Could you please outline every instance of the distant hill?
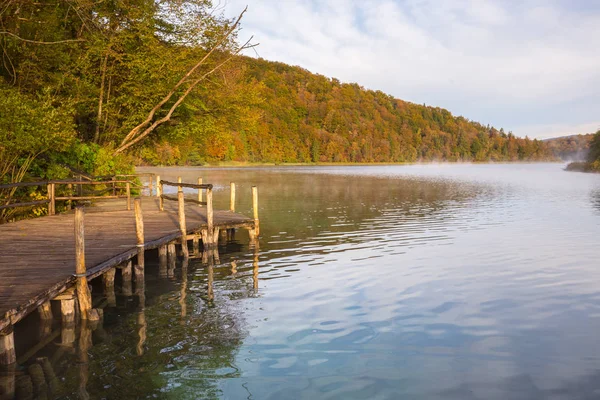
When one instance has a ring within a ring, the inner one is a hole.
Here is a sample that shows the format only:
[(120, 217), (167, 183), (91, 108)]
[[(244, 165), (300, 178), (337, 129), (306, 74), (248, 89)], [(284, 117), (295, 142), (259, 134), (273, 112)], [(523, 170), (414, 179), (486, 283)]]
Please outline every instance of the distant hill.
[(587, 159), (590, 147), (594, 134), (584, 134), (572, 135), (548, 139), (544, 140), (544, 142), (556, 156), (566, 161), (583, 161)]
[(252, 132), (234, 133), (235, 153), (229, 153), (233, 158), (245, 161), (280, 162), (384, 162), (445, 161), (495, 161), (548, 160), (554, 157), (552, 151), (541, 141), (515, 137), (512, 133), (457, 116), (442, 108), (420, 105), (397, 99), (380, 91), (367, 90), (355, 83), (342, 83), (338, 80), (312, 73), (302, 68), (261, 59), (245, 58), (248, 77), (262, 85), (261, 93), (263, 101), (258, 104), (262, 114), (259, 126)]

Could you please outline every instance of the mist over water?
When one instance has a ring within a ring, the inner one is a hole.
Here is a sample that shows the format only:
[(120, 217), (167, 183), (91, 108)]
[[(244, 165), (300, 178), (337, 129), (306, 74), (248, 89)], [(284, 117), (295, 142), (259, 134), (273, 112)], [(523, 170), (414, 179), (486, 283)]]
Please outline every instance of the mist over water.
[[(107, 310), (103, 337), (95, 336), (87, 389), (93, 398), (127, 395), (166, 398), (335, 399), (588, 399), (600, 397), (600, 349), (597, 334), (600, 330), (600, 294), (597, 239), (600, 232), (600, 175), (564, 172), (560, 164), (417, 165), (413, 166), (289, 167), (235, 169), (153, 168), (164, 179), (194, 181), (200, 176), (215, 186), (216, 207), (228, 207), (229, 181), (237, 182), (238, 210), (250, 216), (250, 186), (259, 186), (261, 231), (260, 248), (249, 248), (246, 234), (240, 231), (235, 241), (220, 249), (220, 262), (211, 268), (194, 258), (183, 273), (179, 264), (173, 278), (159, 277), (150, 260), (147, 275), (144, 314), (147, 324), (144, 343), (139, 347), (139, 298), (119, 296), (117, 306)], [(77, 391), (76, 371), (66, 368), (65, 386)]]

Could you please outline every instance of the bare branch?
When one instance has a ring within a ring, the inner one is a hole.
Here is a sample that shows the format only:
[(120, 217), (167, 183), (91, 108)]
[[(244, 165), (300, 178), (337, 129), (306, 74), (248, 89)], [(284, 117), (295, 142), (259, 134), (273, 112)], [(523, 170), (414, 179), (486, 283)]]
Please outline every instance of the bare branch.
[(251, 37), (245, 44), (223, 61), (194, 81), (190, 85), (169, 110), (169, 112), (163, 117), (157, 120), (140, 134), (125, 144), (121, 144), (115, 151), (115, 154), (121, 153), (128, 148), (137, 143), (147, 136), (159, 126), (170, 120), (173, 113), (197, 85), (206, 78), (231, 60), (242, 51), (246, 49), (258, 46), (258, 44), (251, 45), (249, 44), (253, 37)]
[(56, 41), (49, 42), (32, 40), (22, 38), (19, 36), (11, 32), (5, 31), (0, 31), (0, 34), (3, 34), (11, 36), (17, 38), (17, 39), (27, 43), (46, 45), (51, 45), (64, 43), (79, 42), (86, 41), (83, 39), (72, 39)]
[(189, 70), (171, 90), (157, 105), (152, 108), (144, 121), (132, 129), (126, 136), (120, 144), (119, 148), (123, 147), (126, 143), (139, 133), (143, 128), (150, 124), (156, 113), (159, 110), (168, 102), (182, 84), (186, 82), (187, 78), (193, 74), (200, 66), (204, 64), (209, 57), (228, 39), (238, 26), (244, 14), (247, 10), (247, 5), (230, 29), (223, 36), (209, 51), (204, 57)]

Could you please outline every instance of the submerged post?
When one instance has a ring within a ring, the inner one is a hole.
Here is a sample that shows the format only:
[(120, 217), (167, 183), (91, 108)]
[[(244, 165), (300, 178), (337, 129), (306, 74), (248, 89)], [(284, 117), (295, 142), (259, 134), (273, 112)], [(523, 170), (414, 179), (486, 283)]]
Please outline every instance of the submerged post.
[(234, 212), (235, 210), (235, 200), (236, 190), (236, 186), (234, 182), (231, 182), (230, 185), (230, 211)]
[(189, 253), (187, 243), (187, 231), (185, 213), (185, 203), (184, 194), (180, 185), (178, 193), (178, 209), (179, 225), (181, 233), (181, 243), (182, 253), (185, 259), (189, 257)]
[(85, 320), (90, 319), (94, 320), (98, 317), (92, 311), (92, 303), (91, 294), (89, 290), (87, 279), (85, 259), (85, 242), (84, 237), (85, 233), (84, 222), (84, 210), (82, 206), (78, 206), (75, 211), (75, 241), (76, 263), (76, 289), (81, 318)]
[(256, 186), (252, 186), (252, 196), (253, 210), (255, 226), (255, 235), (258, 237), (260, 234), (260, 230), (258, 214), (258, 190)]
[(142, 282), (144, 278), (144, 228), (142, 211), (141, 202), (141, 198), (135, 198), (134, 203), (135, 222), (136, 228), (137, 250), (137, 263), (134, 268), (136, 281), (136, 284)]
[(130, 183), (128, 182), (126, 182), (126, 189), (127, 205), (127, 209), (128, 211), (131, 210), (131, 202), (130, 187)]

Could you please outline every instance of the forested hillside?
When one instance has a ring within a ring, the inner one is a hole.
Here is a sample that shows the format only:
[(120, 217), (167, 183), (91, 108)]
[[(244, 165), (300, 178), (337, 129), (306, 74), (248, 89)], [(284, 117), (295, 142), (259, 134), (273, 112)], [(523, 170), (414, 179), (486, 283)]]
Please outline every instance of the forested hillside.
[(586, 161), (580, 162), (573, 162), (567, 166), (567, 170), (575, 171), (588, 172), (600, 172), (600, 129), (595, 134), (591, 135), (591, 139), (589, 143), (589, 150), (587, 156)]
[(581, 134), (577, 135), (573, 135), (549, 139), (544, 140), (544, 142), (552, 151), (556, 156), (564, 160), (573, 161), (581, 161), (586, 160), (594, 134)]
[(7, 0), (0, 9), (0, 47), (3, 53), (0, 65), (0, 181), (17, 181), (34, 177), (49, 178), (66, 177), (69, 167), (100, 175), (129, 171), (135, 163), (172, 165), (227, 161), (256, 162), (370, 162), (543, 160), (553, 157), (543, 142), (516, 137), (511, 133), (454, 116), (444, 109), (413, 104), (376, 91), (366, 90), (355, 84), (348, 84), (284, 64), (235, 55), (253, 43), (237, 43), (238, 20), (222, 17), (209, 0), (117, 0), (106, 2), (79, 0)]

